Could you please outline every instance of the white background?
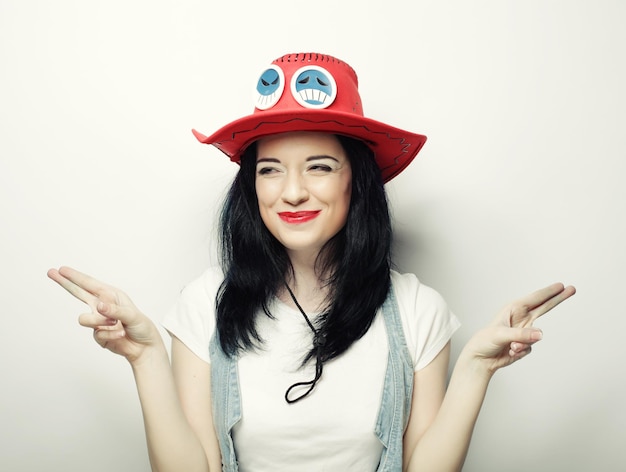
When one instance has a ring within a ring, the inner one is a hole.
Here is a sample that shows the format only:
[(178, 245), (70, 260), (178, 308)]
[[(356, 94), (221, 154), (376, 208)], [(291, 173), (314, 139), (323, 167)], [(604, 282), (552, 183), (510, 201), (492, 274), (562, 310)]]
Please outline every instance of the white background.
[(194, 127), (205, 133), (252, 111), (251, 92), (260, 69), (286, 52), (325, 52), (346, 60), (358, 71), (367, 116), (428, 135), (429, 140), (416, 161), (388, 186), (397, 232), (396, 261), (400, 270), (412, 272), (441, 292), (464, 324), (454, 339), (454, 353), (509, 300), (558, 280), (578, 286), (578, 295), (538, 322), (545, 335), (529, 358), (496, 375), (474, 434), (465, 472), (626, 470), (624, 388), (625, 243), (626, 5), (618, 0), (436, 1), (366, 0), (299, 2), (156, 0), (58, 1), (0, 0), (0, 305), (2, 321), (0, 332), (0, 471), (148, 471), (141, 414), (130, 370), (125, 361), (99, 348), (75, 320), (84, 307), (45, 277), (48, 268), (68, 264), (124, 289), (158, 323), (184, 285), (214, 261), (214, 214), (236, 167), (213, 148), (199, 144), (189, 130)]

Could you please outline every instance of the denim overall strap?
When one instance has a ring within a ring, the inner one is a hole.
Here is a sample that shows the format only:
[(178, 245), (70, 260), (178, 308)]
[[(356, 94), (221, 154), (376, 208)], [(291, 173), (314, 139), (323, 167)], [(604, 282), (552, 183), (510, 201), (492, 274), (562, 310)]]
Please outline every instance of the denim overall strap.
[(382, 308), (389, 345), (388, 361), (384, 383), (383, 394), (375, 430), (376, 435), (384, 446), (377, 472), (396, 472), (402, 470), (403, 458), (403, 437), (408, 421), (412, 398), (414, 369), (412, 361), (405, 338), (397, 302), (392, 286)]
[(211, 362), (211, 387), (213, 420), (219, 442), (222, 459), (222, 472), (237, 472), (238, 468), (231, 431), (233, 427), (241, 418), (241, 406), (239, 382), (237, 364), (237, 358), (227, 356), (222, 350), (219, 342), (219, 338), (216, 330), (209, 344), (209, 351)]

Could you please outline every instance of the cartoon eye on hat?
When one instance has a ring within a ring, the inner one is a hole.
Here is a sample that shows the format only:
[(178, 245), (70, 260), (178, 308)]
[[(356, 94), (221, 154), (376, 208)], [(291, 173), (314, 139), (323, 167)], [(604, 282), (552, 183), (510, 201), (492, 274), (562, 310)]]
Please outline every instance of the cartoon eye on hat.
[(256, 108), (263, 110), (269, 109), (277, 103), (282, 95), (285, 83), (284, 74), (281, 68), (275, 65), (270, 65), (261, 75), (258, 80), (256, 87), (255, 104)]
[(312, 65), (308, 65), (297, 70), (294, 74), (291, 81), (291, 92), (296, 101), (305, 108), (321, 109), (326, 108), (332, 104), (336, 97), (337, 93), (337, 88), (336, 83), (333, 77), (328, 71), (321, 67)]

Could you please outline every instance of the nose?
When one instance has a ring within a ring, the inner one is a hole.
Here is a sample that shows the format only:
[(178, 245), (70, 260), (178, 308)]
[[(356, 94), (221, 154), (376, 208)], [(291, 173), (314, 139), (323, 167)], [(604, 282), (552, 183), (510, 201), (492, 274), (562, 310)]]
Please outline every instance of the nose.
[(289, 172), (286, 177), (282, 195), (283, 201), (291, 205), (295, 206), (304, 202), (309, 199), (309, 193), (303, 176), (297, 172)]

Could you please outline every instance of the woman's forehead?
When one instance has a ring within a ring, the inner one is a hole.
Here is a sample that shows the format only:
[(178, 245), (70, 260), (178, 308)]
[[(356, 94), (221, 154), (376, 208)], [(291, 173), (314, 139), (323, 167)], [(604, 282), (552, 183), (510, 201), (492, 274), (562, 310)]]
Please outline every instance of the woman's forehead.
[(268, 136), (257, 141), (257, 159), (271, 157), (280, 159), (290, 157), (297, 157), (308, 158), (312, 156), (327, 156), (337, 158), (346, 159), (345, 152), (337, 136), (333, 134), (317, 132), (289, 132)]

